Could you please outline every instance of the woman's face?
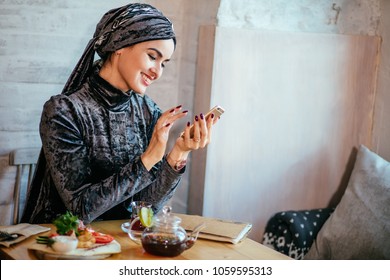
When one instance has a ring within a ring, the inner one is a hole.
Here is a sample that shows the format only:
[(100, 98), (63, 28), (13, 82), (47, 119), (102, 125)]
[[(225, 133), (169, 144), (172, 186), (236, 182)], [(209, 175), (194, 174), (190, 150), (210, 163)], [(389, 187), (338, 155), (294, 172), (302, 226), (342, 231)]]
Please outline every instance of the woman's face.
[(131, 89), (140, 94), (144, 94), (148, 86), (161, 77), (165, 65), (170, 59), (174, 51), (174, 43), (172, 39), (167, 40), (156, 40), (139, 43), (116, 51), (113, 55), (114, 56), (111, 60), (112, 66), (111, 70), (108, 75), (102, 75), (106, 80), (116, 87), (123, 91), (127, 91)]

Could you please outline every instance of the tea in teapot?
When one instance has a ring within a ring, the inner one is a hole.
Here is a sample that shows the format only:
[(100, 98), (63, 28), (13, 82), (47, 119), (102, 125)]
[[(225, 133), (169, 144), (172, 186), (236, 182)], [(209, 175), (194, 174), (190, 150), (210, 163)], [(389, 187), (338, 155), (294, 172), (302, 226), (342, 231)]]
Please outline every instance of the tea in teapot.
[[(131, 228), (131, 225), (128, 234), (131, 239), (138, 244), (142, 244), (145, 251), (151, 254), (162, 256), (172, 257), (180, 255), (185, 250), (191, 248), (194, 244), (198, 236), (200, 230), (204, 227), (204, 223), (196, 227), (190, 236), (188, 236), (185, 230), (180, 225), (181, 219), (171, 213), (171, 207), (167, 206), (164, 206), (160, 214), (153, 218), (153, 222), (151, 226), (146, 228), (142, 233), (140, 239)], [(136, 223), (138, 218), (131, 223)]]

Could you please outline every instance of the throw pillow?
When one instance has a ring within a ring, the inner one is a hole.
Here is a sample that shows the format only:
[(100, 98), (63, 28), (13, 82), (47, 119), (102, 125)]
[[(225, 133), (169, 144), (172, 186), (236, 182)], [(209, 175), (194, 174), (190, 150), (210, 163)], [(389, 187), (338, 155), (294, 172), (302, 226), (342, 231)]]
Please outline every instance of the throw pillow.
[(362, 145), (359, 148), (357, 158), (346, 190), (340, 202), (333, 213), (320, 230), (315, 241), (303, 259), (390, 259), (390, 163), (369, 150), (369, 149)]
[(300, 210), (294, 210), (278, 212), (275, 214), (268, 220), (263, 237), (262, 244), (295, 259), (302, 259), (309, 250), (322, 226), (334, 210), (333, 208), (320, 208), (322, 209)]

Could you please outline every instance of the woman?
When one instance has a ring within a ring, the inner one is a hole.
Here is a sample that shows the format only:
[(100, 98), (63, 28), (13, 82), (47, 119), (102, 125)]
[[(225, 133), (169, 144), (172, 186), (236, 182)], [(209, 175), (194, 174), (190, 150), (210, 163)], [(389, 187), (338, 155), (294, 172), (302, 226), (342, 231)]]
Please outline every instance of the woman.
[[(171, 151), (165, 155), (169, 133), (175, 121), (186, 116), (188, 111), (182, 111), (182, 106), (176, 106), (163, 113), (145, 93), (147, 87), (161, 77), (165, 65), (170, 59), (175, 49), (176, 39), (171, 22), (158, 10), (148, 4), (129, 4), (106, 13), (98, 24), (94, 35), (60, 95), (51, 97), (44, 105), (40, 126), (40, 133), (42, 141), (42, 150), (21, 222), (38, 223), (50, 223), (59, 215), (63, 214), (68, 210), (87, 223), (97, 219), (121, 219), (129, 217), (126, 207), (132, 200), (145, 200), (151, 202), (157, 211), (171, 198), (185, 170), (186, 160), (190, 151), (205, 147), (210, 141), (211, 129), (214, 121), (214, 115), (206, 121), (203, 115), (196, 116), (194, 122), (195, 128), (194, 137), (190, 138), (190, 125), (189, 121), (182, 137), (178, 137)], [(101, 59), (93, 63), (95, 50)]]

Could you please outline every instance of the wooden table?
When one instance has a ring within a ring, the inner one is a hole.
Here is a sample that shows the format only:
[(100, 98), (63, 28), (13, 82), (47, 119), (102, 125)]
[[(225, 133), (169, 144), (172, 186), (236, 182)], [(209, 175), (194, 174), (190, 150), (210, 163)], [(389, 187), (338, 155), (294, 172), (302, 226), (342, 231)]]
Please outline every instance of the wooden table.
[[(155, 256), (147, 253), (143, 250), (142, 246), (134, 243), (121, 229), (121, 224), (126, 220), (116, 220), (114, 221), (107, 221), (95, 222), (91, 225), (94, 230), (104, 233), (110, 234), (121, 244), (121, 253), (114, 254), (107, 259), (116, 260), (128, 260), (132, 259), (143, 260), (157, 260), (161, 259), (188, 260), (235, 260), (250, 259), (259, 260), (263, 259), (268, 260), (285, 260), (292, 259), (287, 256), (282, 254), (248, 238), (236, 245), (228, 243), (212, 241), (202, 239), (198, 239), (193, 247), (185, 251), (177, 257), (171, 258)], [(1, 259), (32, 260), (37, 258), (34, 252), (27, 249), (30, 245), (34, 243), (36, 235), (25, 240), (8, 248), (0, 246), (0, 255)], [(42, 226), (54, 227), (46, 224)]]

